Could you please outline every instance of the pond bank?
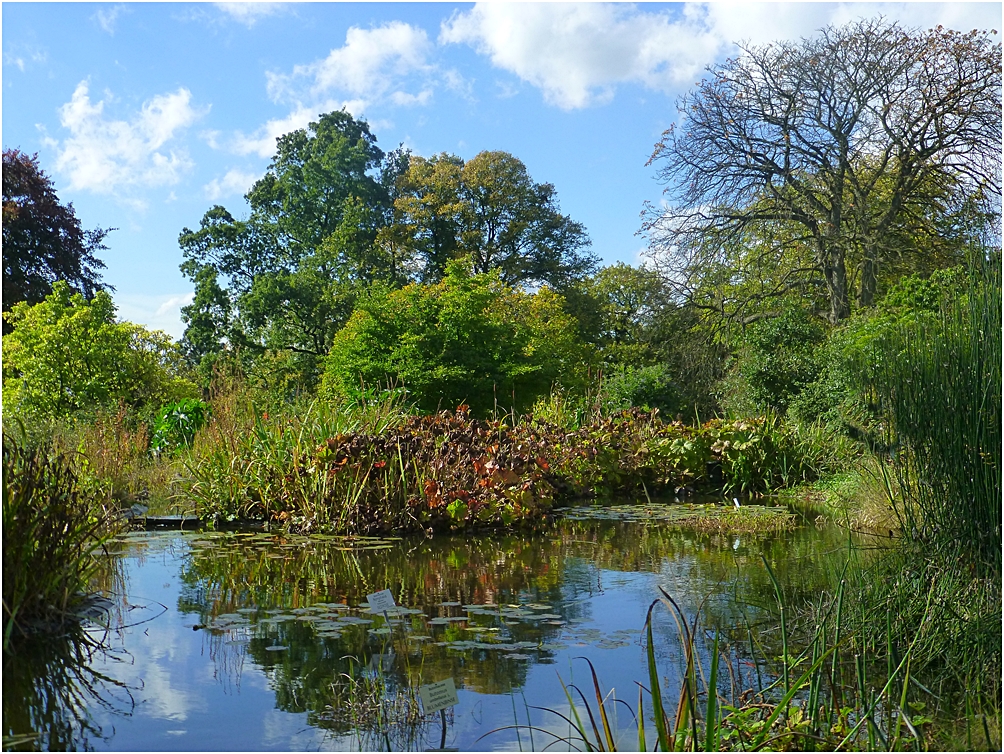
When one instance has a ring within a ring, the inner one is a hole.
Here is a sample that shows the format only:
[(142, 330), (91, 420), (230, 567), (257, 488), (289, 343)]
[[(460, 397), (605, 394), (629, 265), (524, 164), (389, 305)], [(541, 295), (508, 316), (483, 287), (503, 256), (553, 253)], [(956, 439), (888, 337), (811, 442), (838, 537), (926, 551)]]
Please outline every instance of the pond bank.
[(369, 534), (474, 529), (501, 529), (537, 524), (556, 506), (591, 499), (612, 499), (619, 495), (686, 497), (718, 491), (734, 496), (756, 495), (811, 478), (818, 472), (807, 447), (779, 423), (766, 419), (727, 422), (715, 419), (697, 427), (661, 420), (656, 414), (633, 409), (571, 430), (536, 420), (516, 422), (474, 420), (465, 409), (428, 416), (405, 416), (377, 427), (338, 431), (321, 416), (253, 418), (252, 425), (239, 432), (237, 423), (217, 416), (198, 437), (186, 461), (191, 478), (187, 488), (199, 517), (220, 522), (242, 519), (267, 520), (295, 531)]

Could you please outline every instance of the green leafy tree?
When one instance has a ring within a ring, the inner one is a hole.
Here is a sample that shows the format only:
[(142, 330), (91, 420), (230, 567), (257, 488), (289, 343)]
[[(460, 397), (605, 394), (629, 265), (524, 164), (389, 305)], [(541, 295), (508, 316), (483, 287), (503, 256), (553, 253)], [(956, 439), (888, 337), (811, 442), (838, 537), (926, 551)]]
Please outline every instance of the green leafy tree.
[(761, 319), (747, 329), (737, 357), (735, 369), (743, 387), (737, 392), (745, 395), (752, 403), (753, 410), (758, 412), (768, 409), (784, 414), (791, 402), (805, 386), (816, 380), (823, 368), (819, 347), (824, 343), (827, 334), (824, 322), (795, 303), (788, 303), (779, 316)]
[(390, 214), (396, 177), (407, 165), (405, 153), (383, 154), (366, 124), (341, 111), (322, 115), (316, 123), (278, 138), (276, 154), (265, 175), (246, 194), (252, 212), (246, 220), (237, 220), (224, 208), (216, 205), (205, 214), (197, 230), (184, 229), (178, 239), (185, 258), (181, 270), (196, 283), (195, 301), (183, 310), (186, 349), (191, 359), (209, 364), (227, 349), (240, 349), (246, 354), (259, 355), (267, 351), (286, 351), (301, 356), (306, 383), (316, 376), (317, 362), (327, 353), (335, 333), (346, 322), (360, 288), (377, 281), (398, 284), (406, 277), (392, 247), (375, 242)]
[[(15, 149), (3, 149), (3, 220), (2, 243), (4, 269), (3, 274), (3, 312), (9, 312), (18, 302), (39, 303), (50, 294), (54, 281), (63, 280), (74, 290), (90, 299), (102, 286), (100, 270), (106, 266), (96, 257), (96, 253), (106, 248), (103, 241), (110, 229), (83, 230), (71, 204), (63, 205), (59, 200), (51, 180), (39, 167), (37, 156), (29, 156)], [(8, 333), (9, 323), (5, 318), (2, 332)]]
[(413, 157), (399, 184), (399, 196), (395, 202), (394, 232), (412, 248), (419, 261), (423, 280), (436, 281), (443, 277), (450, 260), (469, 256), (475, 272), (483, 274), (497, 269), (501, 280), (508, 285), (546, 285), (559, 290), (595, 270), (596, 257), (585, 251), (590, 242), (583, 226), (560, 212), (553, 184), (533, 182), (523, 162), (505, 151), (483, 151), (467, 162), (446, 153), (427, 159)]
[(362, 386), (393, 384), (405, 387), (420, 408), (430, 411), (466, 403), (481, 415), (495, 408), (524, 410), (556, 383), (581, 390), (592, 351), (578, 339), (574, 319), (563, 311), (562, 297), (546, 287), (533, 295), (505, 285), (498, 272), (473, 274), (460, 262), (449, 263), (443, 281), (433, 285), (411, 284), (395, 291), (379, 285), (360, 298), (355, 312), (335, 338), (327, 361), (322, 388), (329, 395), (351, 395)]
[(72, 291), (66, 282), (56, 281), (50, 295), (39, 304), (19, 303), (3, 316), (15, 329), (3, 337), (3, 403), (7, 410), (26, 417), (51, 418), (65, 417), (80, 411), (106, 407), (120, 400), (137, 409), (153, 411), (165, 402), (195, 395), (195, 386), (183, 376), (185, 371), (180, 351), (166, 333), (149, 331), (139, 325), (115, 320), (115, 307), (108, 293), (100, 291), (90, 300)]

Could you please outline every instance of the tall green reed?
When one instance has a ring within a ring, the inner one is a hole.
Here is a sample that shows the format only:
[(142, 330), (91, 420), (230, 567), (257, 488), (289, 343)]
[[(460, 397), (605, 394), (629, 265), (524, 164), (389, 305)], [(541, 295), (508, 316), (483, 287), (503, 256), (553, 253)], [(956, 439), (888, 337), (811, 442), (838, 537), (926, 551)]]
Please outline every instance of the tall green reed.
[(67, 455), (54, 452), (48, 444), (29, 445), (4, 431), (2, 440), (3, 470), (3, 651), (34, 630), (64, 626), (86, 603), (89, 587), (100, 566), (99, 554), (107, 537), (114, 533), (118, 520), (109, 508), (82, 494), (71, 460)]
[(899, 448), (891, 457), (891, 467), (902, 494), (892, 499), (902, 523), (904, 536), (946, 564), (966, 569), (975, 576), (1001, 580), (1001, 372), (1002, 344), (1000, 271), (987, 264), (972, 271), (966, 293), (945, 303), (938, 314), (898, 325), (879, 341), (870, 358), (868, 387), (886, 416), (891, 446)]
[[(644, 629), (649, 686), (640, 685), (636, 711), (620, 698), (633, 717), (636, 735), (618, 727), (612, 708), (613, 690), (604, 693), (592, 663), (587, 660), (594, 702), (578, 686), (561, 681), (569, 706), (568, 715), (551, 709), (533, 707), (562, 718), (571, 728), (564, 738), (540, 726), (517, 726), (547, 734), (549, 746), (560, 742), (579, 751), (615, 751), (624, 743), (637, 750), (676, 751), (844, 750), (849, 749), (883, 750), (924, 749), (929, 742), (924, 728), (931, 719), (916, 711), (925, 707), (916, 701), (918, 684), (912, 674), (914, 644), (910, 644), (882, 674), (871, 670), (879, 685), (868, 684), (868, 659), (843, 628), (844, 593), (822, 599), (815, 614), (816, 624), (800, 652), (788, 654), (792, 642), (787, 624), (781, 628), (782, 656), (773, 659), (761, 646), (757, 666), (772, 667), (774, 678), (766, 687), (741, 689), (742, 677), (736, 671), (742, 654), (727, 638), (731, 632), (714, 631), (712, 640), (701, 626), (699, 609), (689, 620), (678, 603), (663, 589), (663, 596), (650, 605)], [(662, 679), (656, 656), (654, 633), (655, 608), (663, 606), (673, 619), (682, 652), (683, 667), (674, 690)], [(654, 741), (647, 740), (646, 719), (654, 723)], [(777, 588), (778, 608), (785, 607), (783, 593)], [(722, 684), (722, 667), (727, 669), (731, 683)], [(851, 657), (847, 651), (854, 646), (860, 650)], [(853, 661), (852, 673), (846, 666)]]

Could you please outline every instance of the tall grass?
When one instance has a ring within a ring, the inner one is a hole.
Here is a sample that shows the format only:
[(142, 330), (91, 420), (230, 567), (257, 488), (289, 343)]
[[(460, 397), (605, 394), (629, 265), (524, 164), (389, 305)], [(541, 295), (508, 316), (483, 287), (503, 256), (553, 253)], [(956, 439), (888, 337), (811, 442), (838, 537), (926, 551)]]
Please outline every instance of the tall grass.
[(212, 415), (208, 423), (197, 435), (185, 462), (189, 478), (187, 493), (198, 511), (227, 519), (268, 518), (292, 512), (305, 520), (328, 522), (328, 512), (319, 506), (331, 495), (331, 479), (324, 473), (315, 473), (317, 448), (329, 439), (360, 432), (378, 434), (403, 421), (410, 414), (399, 398), (393, 395), (374, 400), (363, 399), (344, 405), (315, 400), (270, 412), (264, 399), (239, 378), (221, 378), (213, 383), (211, 394)]
[[(917, 642), (916, 667), (925, 669), (952, 695), (974, 694), (999, 711), (1001, 682), (1001, 369), (1002, 347), (1000, 270), (986, 266), (972, 270), (965, 293), (942, 305), (940, 312), (899, 323), (876, 341), (869, 363), (860, 373), (867, 375), (867, 388), (885, 416), (892, 451), (882, 467), (888, 496), (901, 527), (900, 545), (862, 577), (859, 598), (866, 614), (893, 615), (892, 630), (900, 643), (909, 639)], [(881, 630), (873, 620), (860, 619), (858, 630), (874, 645)]]
[(70, 457), (53, 451), (50, 445), (28, 445), (4, 431), (2, 440), (3, 450), (3, 645), (5, 652), (19, 639), (38, 629), (63, 627), (86, 603), (88, 589), (100, 566), (98, 555), (106, 538), (115, 531), (117, 519), (108, 507), (82, 494)]
[(1001, 361), (1002, 357), (1001, 290), (999, 271), (988, 267), (973, 271), (967, 293), (945, 304), (938, 315), (897, 327), (881, 340), (872, 356), (870, 388), (887, 418), (891, 445), (900, 449), (891, 458), (892, 471), (902, 494), (892, 498), (906, 538), (947, 564), (999, 582), (1001, 574)]
[[(934, 741), (929, 731), (933, 719), (912, 669), (915, 642), (903, 646), (901, 653), (876, 660), (845, 628), (847, 606), (842, 586), (837, 593), (821, 600), (816, 625), (799, 651), (794, 650), (790, 628), (781, 623), (781, 655), (750, 638), (750, 654), (740, 651), (740, 642), (729, 643), (728, 632), (709, 633), (700, 624), (700, 611), (690, 618), (667, 592), (650, 605), (644, 629), (649, 686), (640, 685), (635, 709), (611, 692), (604, 692), (591, 661), (586, 690), (562, 683), (569, 705), (568, 714), (545, 708), (536, 708), (561, 718), (570, 726), (565, 738), (539, 726), (523, 726), (548, 735), (547, 744), (562, 743), (577, 751), (615, 751), (626, 743), (629, 750), (681, 751), (848, 750), (889, 751), (926, 748)], [(654, 626), (659, 606), (665, 607), (675, 626), (681, 649), (683, 669), (672, 689), (661, 676), (656, 657)], [(991, 749), (996, 744), (983, 717), (967, 711), (971, 749), (974, 729)], [(634, 724), (625, 729), (617, 727), (615, 701), (628, 708)], [(782, 591), (774, 579), (781, 615), (786, 607)], [(743, 677), (741, 668), (752, 660), (757, 669)], [(894, 641), (890, 629), (885, 636), (891, 647)]]

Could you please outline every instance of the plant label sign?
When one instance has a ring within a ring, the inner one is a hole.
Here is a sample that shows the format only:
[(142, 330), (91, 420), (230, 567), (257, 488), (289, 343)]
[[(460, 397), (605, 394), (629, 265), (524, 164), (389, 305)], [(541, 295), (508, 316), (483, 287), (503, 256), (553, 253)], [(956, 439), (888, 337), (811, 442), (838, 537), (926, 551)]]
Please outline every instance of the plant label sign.
[(419, 692), (425, 713), (429, 713), (457, 705), (459, 701), (453, 678), (448, 678), (443, 681), (421, 686)]
[(379, 613), (390, 610), (396, 607), (392, 592), (388, 589), (387, 589), (368, 595), (367, 599), (370, 610), (374, 613)]

